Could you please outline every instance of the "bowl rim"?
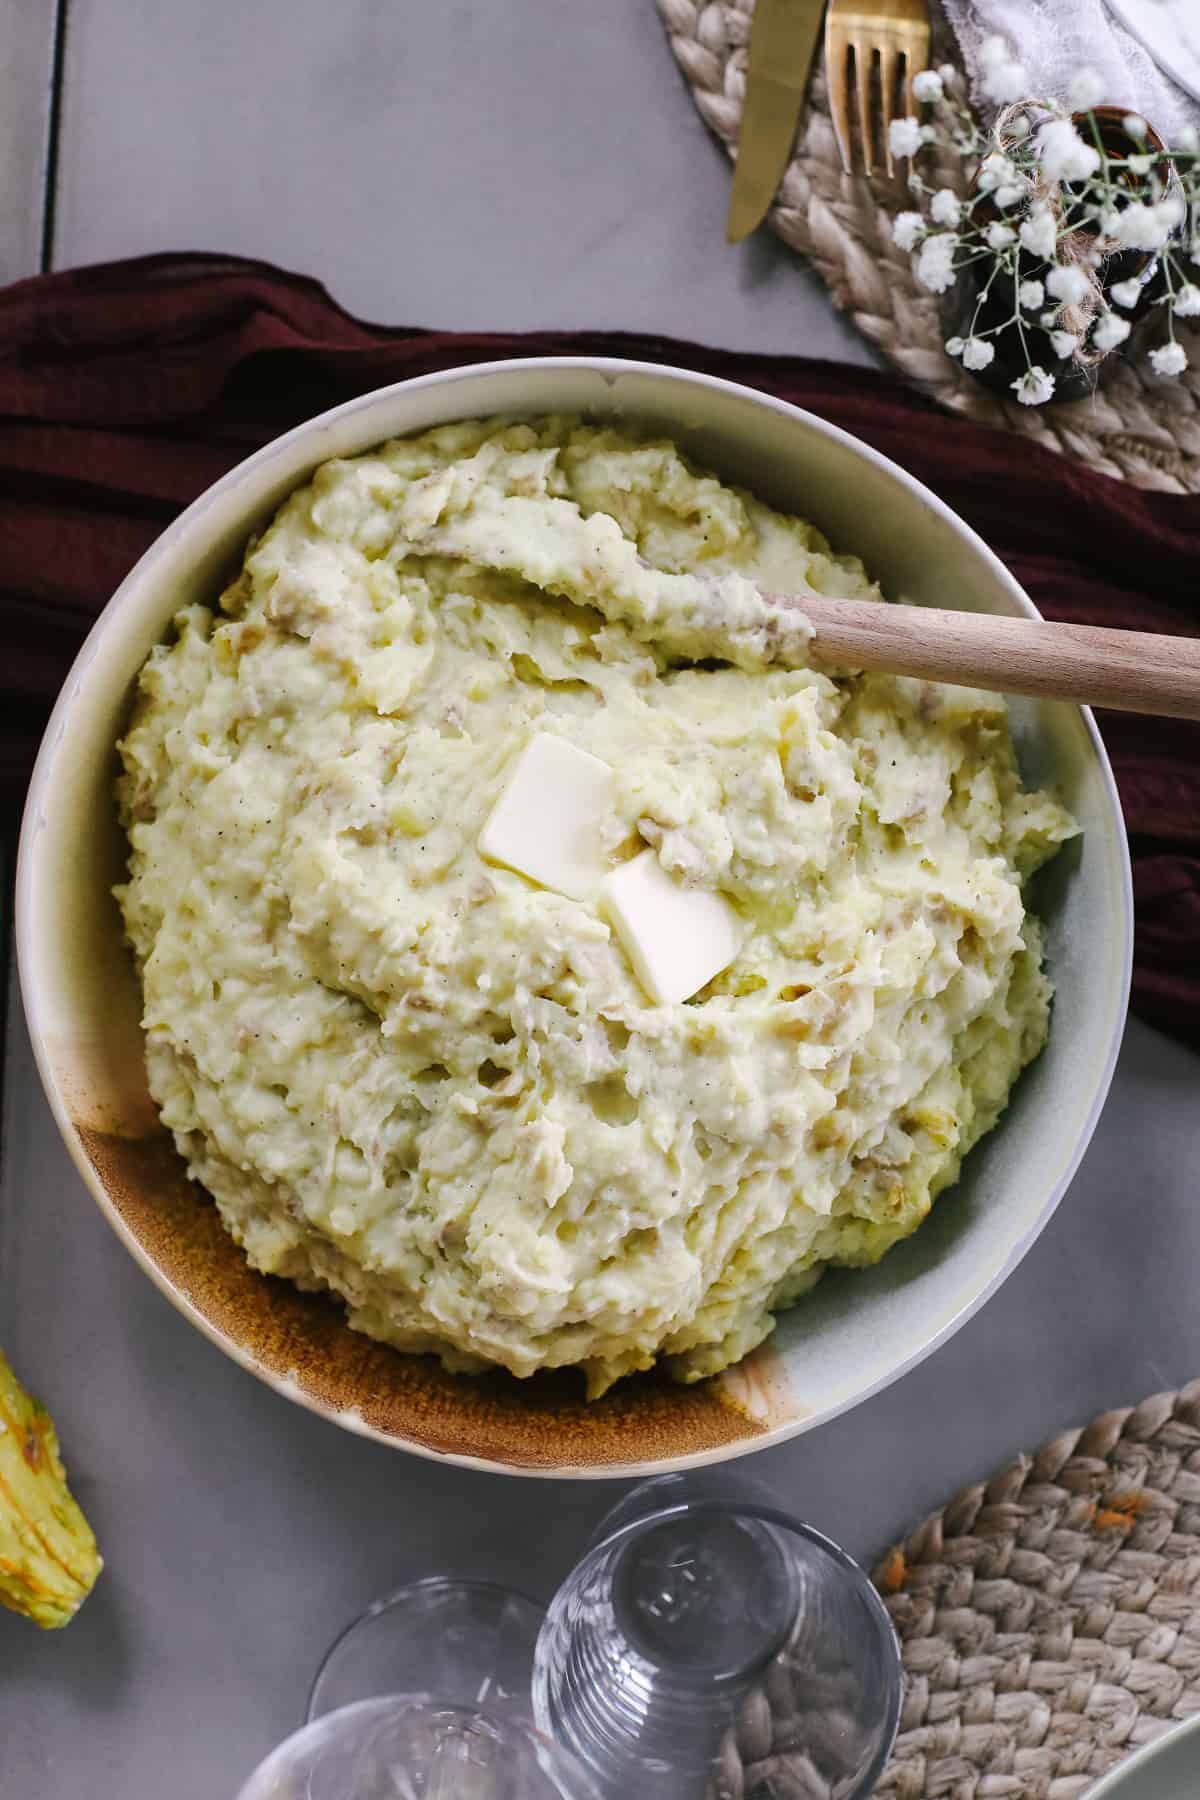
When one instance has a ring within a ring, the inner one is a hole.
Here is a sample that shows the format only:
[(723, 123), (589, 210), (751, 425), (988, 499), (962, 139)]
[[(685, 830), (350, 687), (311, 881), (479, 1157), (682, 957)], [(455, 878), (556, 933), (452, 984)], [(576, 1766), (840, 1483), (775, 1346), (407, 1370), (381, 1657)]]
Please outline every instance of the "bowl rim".
[[(775, 1447), (837, 1418), (890, 1386), (930, 1357), (979, 1311), (1020, 1263), (1057, 1208), (1079, 1167), (1107, 1097), (1124, 1031), (1132, 974), (1133, 926), (1132, 870), (1121, 805), (1109, 759), (1090, 707), (1078, 708), (1115, 825), (1120, 875), (1119, 980), (1105, 1053), (1087, 1113), (1070, 1156), (1035, 1217), (985, 1284), (893, 1367), (836, 1402), (730, 1442), (678, 1456), (608, 1464), (531, 1466), (482, 1455), (443, 1450), (372, 1426), (356, 1411), (339, 1410), (272, 1369), (213, 1323), (165, 1275), (113, 1203), (82, 1145), (53, 1069), (40, 1015), (36, 944), (38, 930), (31, 892), (40, 814), (65, 732), (89, 666), (126, 607), (160, 562), (249, 476), (282, 462), (308, 437), (318, 438), (322, 429), (374, 410), (390, 396), (425, 392), (502, 374), (536, 376), (565, 370), (598, 375), (614, 390), (622, 377), (646, 378), (714, 391), (765, 409), (839, 445), (873, 465), (941, 519), (983, 562), (1026, 617), (1041, 618), (1033, 602), (995, 552), (965, 520), (908, 471), (859, 437), (804, 408), (753, 387), (674, 364), (616, 357), (548, 355), (463, 364), (377, 387), (306, 419), (253, 451), (202, 492), (153, 540), (105, 603), (67, 672), (42, 736), (23, 810), (17, 853), (14, 929), (19, 986), (38, 1074), (62, 1140), (92, 1197), (128, 1252), (172, 1305), (234, 1362), (283, 1396), (347, 1430), (435, 1462), (495, 1473), (550, 1479), (626, 1479), (708, 1466)], [(363, 454), (385, 438), (371, 437), (349, 455)]]
[[(1096, 1785), (1088, 1790), (1088, 1800), (1120, 1800), (1127, 1780), (1138, 1776), (1153, 1767), (1154, 1763), (1181, 1743), (1187, 1743), (1195, 1739), (1200, 1745), (1200, 1713), (1195, 1713), (1181, 1720), (1170, 1722), (1165, 1730), (1126, 1756), (1099, 1779)], [(1200, 1767), (1200, 1754), (1196, 1760)]]

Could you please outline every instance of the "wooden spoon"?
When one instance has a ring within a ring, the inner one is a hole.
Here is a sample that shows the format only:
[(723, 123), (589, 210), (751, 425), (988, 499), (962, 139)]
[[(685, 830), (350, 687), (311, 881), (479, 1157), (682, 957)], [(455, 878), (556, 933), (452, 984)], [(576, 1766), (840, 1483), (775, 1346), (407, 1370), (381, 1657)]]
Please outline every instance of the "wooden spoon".
[(1040, 696), (1136, 712), (1200, 720), (1200, 639), (1133, 631), (803, 594), (782, 602), (800, 607), (816, 629), (807, 657), (815, 669), (880, 671), (1022, 695)]

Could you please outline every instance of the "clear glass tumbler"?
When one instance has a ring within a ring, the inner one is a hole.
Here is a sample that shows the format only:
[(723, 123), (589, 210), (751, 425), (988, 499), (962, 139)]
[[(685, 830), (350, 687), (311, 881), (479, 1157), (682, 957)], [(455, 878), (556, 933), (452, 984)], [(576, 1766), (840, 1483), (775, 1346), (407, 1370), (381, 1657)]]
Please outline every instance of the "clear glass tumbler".
[(532, 1660), (545, 1609), (517, 1592), (489, 1582), (432, 1576), (399, 1588), (375, 1601), (340, 1633), (324, 1656), (310, 1691), (306, 1713), (309, 1721), (358, 1701), (383, 1694), (427, 1691), (460, 1705), (504, 1705), (529, 1716)]
[(832, 1541), (761, 1499), (756, 1491), (672, 1477), (637, 1488), (608, 1518), (607, 1529), (553, 1598), (539, 1637), (532, 1681), (536, 1724), (589, 1767), (605, 1795), (650, 1800), (863, 1800), (880, 1776), (894, 1740), (903, 1692), (899, 1648), (884, 1605), (863, 1571)]
[(532, 1725), (509, 1710), (457, 1707), (419, 1694), (386, 1696), (359, 1702), (309, 1723), (271, 1752), (242, 1789), (238, 1800), (600, 1800), (590, 1776), (568, 1752), (546, 1740)]

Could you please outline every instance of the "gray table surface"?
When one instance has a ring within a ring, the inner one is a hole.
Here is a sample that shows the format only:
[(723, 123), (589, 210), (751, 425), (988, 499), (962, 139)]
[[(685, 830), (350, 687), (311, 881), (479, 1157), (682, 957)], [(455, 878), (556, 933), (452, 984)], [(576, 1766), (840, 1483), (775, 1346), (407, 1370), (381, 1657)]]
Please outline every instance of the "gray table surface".
[[(54, 267), (167, 248), (225, 248), (317, 272), (348, 307), (385, 322), (510, 328), (596, 324), (656, 329), (730, 345), (871, 361), (807, 273), (762, 235), (735, 253), (722, 244), (728, 172), (678, 80), (651, 0), (551, 6), (548, 0), (445, 0), (425, 8), (368, 0), (333, 9), (322, 0), (72, 0), (56, 69), (57, 0), (0, 0), (0, 276)], [(96, 1593), (68, 1632), (44, 1635), (0, 1613), (0, 1795), (5, 1800), (229, 1800), (254, 1761), (297, 1722), (313, 1667), (335, 1629), (380, 1590), (434, 1569), (490, 1576), (547, 1597), (616, 1491), (610, 1483), (551, 1484), (478, 1475), (408, 1457), (339, 1432), (259, 1386), (186, 1325), (129, 1260), (96, 1211), (60, 1144), (37, 1083), (15, 988), (8, 1009), (0, 1205), (0, 1343), (54, 1408), (78, 1493), (93, 1518), (109, 1564)], [(835, 1423), (753, 1461), (780, 1499), (866, 1558), (949, 1493), (1055, 1429), (1200, 1373), (1199, 1058), (1135, 1021), (1093, 1147), (1053, 1222), (1003, 1290), (948, 1346), (899, 1384)]]

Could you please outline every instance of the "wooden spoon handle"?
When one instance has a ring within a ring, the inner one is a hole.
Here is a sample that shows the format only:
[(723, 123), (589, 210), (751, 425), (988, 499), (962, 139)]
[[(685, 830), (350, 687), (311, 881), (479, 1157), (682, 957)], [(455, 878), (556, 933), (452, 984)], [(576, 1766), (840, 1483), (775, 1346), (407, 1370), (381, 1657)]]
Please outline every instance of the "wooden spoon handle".
[(802, 595), (792, 602), (806, 613), (817, 631), (809, 652), (812, 667), (881, 671), (1017, 694), (1049, 697), (1136, 712), (1200, 719), (1200, 639), (920, 607)]

